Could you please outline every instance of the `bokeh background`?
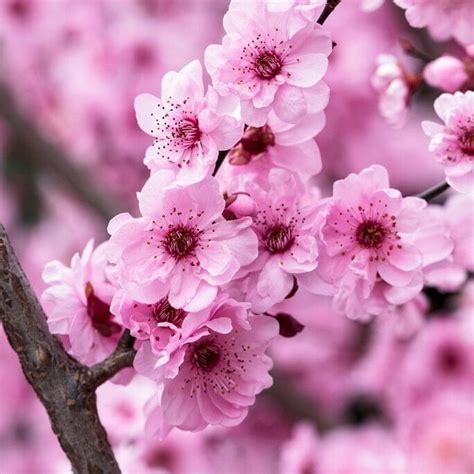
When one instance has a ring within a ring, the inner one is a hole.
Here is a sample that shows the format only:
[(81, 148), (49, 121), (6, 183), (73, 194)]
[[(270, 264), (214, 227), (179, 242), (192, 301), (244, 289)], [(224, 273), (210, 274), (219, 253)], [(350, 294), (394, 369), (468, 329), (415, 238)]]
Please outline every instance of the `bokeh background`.
[[(99, 410), (125, 472), (228, 473), (404, 473), (474, 473), (473, 419), (474, 339), (472, 320), (473, 291), (469, 284), (463, 294), (443, 294), (429, 289), (421, 302), (427, 315), (422, 328), (401, 334), (390, 319), (362, 325), (333, 312), (329, 301), (299, 292), (292, 302), (291, 311), (306, 327), (296, 338), (279, 341), (274, 350), (276, 386), (258, 398), (247, 420), (235, 429), (213, 428), (199, 434), (174, 433), (162, 444), (142, 440), (142, 406), (154, 389), (141, 377), (126, 388), (106, 385), (99, 390)], [(137, 127), (132, 99), (143, 91), (160, 96), (161, 77), (169, 70), (177, 70), (195, 58), (202, 59), (206, 45), (219, 42), (223, 34), (222, 19), (228, 4), (227, 0), (0, 0), (0, 220), (5, 226), (37, 294), (45, 288), (40, 276), (45, 263), (56, 258), (66, 263), (92, 236), (98, 242), (106, 238), (106, 222), (116, 211), (135, 211), (135, 196), (149, 173), (141, 162), (151, 139)], [(433, 58), (445, 52), (463, 55), (456, 45), (434, 43), (425, 31), (409, 28), (402, 11), (388, 1), (376, 12), (363, 12), (359, 0), (344, 0), (326, 24), (336, 42), (327, 77), (331, 92), (326, 126), (316, 139), (322, 153), (323, 171), (317, 180), (327, 195), (334, 180), (377, 162), (388, 168), (393, 186), (410, 196), (442, 180), (443, 173), (428, 152), (428, 139), (422, 132), (420, 121), (434, 118), (433, 100), (440, 92), (424, 87), (415, 95), (406, 124), (396, 130), (385, 123), (377, 111), (377, 97), (370, 83), (378, 53), (396, 54), (411, 71), (420, 72), (424, 63), (404, 55), (398, 41), (406, 37)], [(46, 414), (22, 375), (20, 367), (0, 327), (0, 472), (7, 474), (68, 472), (68, 464), (49, 426)], [(427, 459), (420, 471), (406, 470), (407, 460), (416, 451)], [(319, 469), (310, 457), (312, 452), (325, 467)]]

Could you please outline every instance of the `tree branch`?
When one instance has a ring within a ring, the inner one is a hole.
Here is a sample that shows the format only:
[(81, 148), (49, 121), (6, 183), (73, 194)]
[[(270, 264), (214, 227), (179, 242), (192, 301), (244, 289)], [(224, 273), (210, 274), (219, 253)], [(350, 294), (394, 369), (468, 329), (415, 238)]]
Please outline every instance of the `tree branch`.
[(326, 5), (323, 11), (317, 21), (318, 24), (323, 25), (328, 18), (342, 0), (328, 0)]
[[(3, 226), (0, 223), (0, 318), (9, 341), (19, 358), (24, 374), (48, 412), (53, 430), (57, 436), (76, 473), (101, 473), (114, 474), (120, 472), (105, 431), (98, 417), (94, 387), (91, 376), (92, 371), (75, 360), (66, 353), (58, 339), (48, 331), (45, 315), (16, 257)], [(121, 356), (115, 365), (125, 366)], [(107, 367), (112, 364), (106, 360), (103, 364)]]
[(446, 181), (442, 181), (442, 182), (417, 195), (417, 197), (421, 198), (427, 201), (429, 201), (437, 197), (450, 188), (449, 184)]
[(35, 125), (24, 116), (5, 84), (0, 82), (0, 115), (12, 129), (35, 153), (34, 160), (44, 168), (51, 172), (62, 186), (106, 221), (110, 220), (118, 211), (112, 201), (94, 185), (92, 177), (82, 169), (78, 167), (55, 145), (44, 138), (38, 131)]
[(103, 361), (90, 368), (90, 381), (94, 389), (113, 377), (115, 375), (121, 370), (130, 366), (131, 368), (136, 352), (133, 348), (135, 340), (130, 334), (129, 330), (126, 330), (123, 334), (114, 352)]

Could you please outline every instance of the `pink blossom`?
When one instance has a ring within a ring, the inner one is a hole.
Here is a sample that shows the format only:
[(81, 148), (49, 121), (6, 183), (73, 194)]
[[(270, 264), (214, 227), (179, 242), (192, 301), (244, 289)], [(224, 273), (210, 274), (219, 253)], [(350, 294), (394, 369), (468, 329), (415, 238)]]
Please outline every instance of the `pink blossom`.
[(307, 115), (304, 119), (295, 124), (288, 124), (281, 121), (272, 111), (265, 125), (261, 127), (247, 127), (240, 141), (228, 154), (228, 164), (225, 170), (219, 173), (219, 178), (223, 181), (229, 180), (232, 176), (243, 174), (256, 177), (266, 179), (271, 169), (277, 167), (289, 170), (299, 175), (302, 180), (306, 181), (321, 171), (322, 165), (319, 149), (314, 140), (315, 135), (321, 131), (325, 124), (325, 117), (323, 112)]
[(310, 424), (301, 422), (294, 428), (291, 439), (283, 445), (281, 455), (281, 472), (287, 474), (294, 474), (317, 473), (320, 455), (320, 441), (318, 435)]
[(381, 426), (375, 425), (367, 425), (360, 428), (341, 428), (332, 431), (323, 439), (319, 459), (319, 468), (321, 473), (342, 474), (381, 473), (386, 474), (399, 474), (408, 472), (405, 455), (389, 430)]
[(416, 28), (428, 27), (431, 34), (436, 40), (446, 40), (452, 37), (462, 44), (467, 45), (474, 43), (474, 30), (472, 27), (472, 20), (474, 13), (474, 6), (471, 0), (394, 0), (395, 4), (406, 10), (406, 17), (409, 24)]
[(321, 111), (327, 103), (328, 89), (322, 79), (326, 71), (328, 63), (327, 57), (331, 53), (332, 45), (329, 35), (319, 25), (312, 23), (302, 27), (301, 22), (295, 20), (295, 15), (300, 19), (300, 12), (290, 9), (286, 11), (270, 11), (266, 3), (234, 1), (224, 18), (224, 27), (227, 34), (223, 40), (222, 45), (211, 45), (206, 49), (205, 60), (206, 67), (212, 78), (213, 84), (221, 95), (233, 94), (241, 100), (242, 119), (246, 124), (257, 127), (264, 126), (269, 112), (273, 110), (280, 119), (288, 123), (294, 123), (300, 120), (304, 115)]
[(474, 468), (474, 414), (472, 402), (472, 395), (456, 390), (441, 393), (428, 403), (420, 407), (416, 411), (405, 414), (400, 423), (400, 429), (409, 461), (408, 469), (412, 472), (469, 474)]
[[(469, 271), (474, 271), (474, 217), (473, 212), (474, 196), (467, 194), (457, 194), (449, 197), (444, 206), (431, 205), (428, 209), (427, 223), (419, 230), (420, 236), (420, 244), (422, 238), (424, 247), (431, 247), (432, 258), (424, 258), (424, 271), (426, 285), (436, 287), (444, 291), (457, 291), (466, 280)], [(439, 237), (434, 241), (439, 243), (443, 234), (450, 242), (450, 250), (447, 254), (443, 251), (439, 252), (432, 238), (434, 231)], [(427, 226), (431, 226), (431, 235), (427, 231)]]
[[(318, 201), (318, 195), (303, 195), (302, 186), (295, 176), (285, 171), (277, 169), (271, 169), (268, 179), (268, 189), (264, 190), (254, 183), (250, 183), (245, 187), (256, 203), (257, 210), (252, 227), (259, 238), (259, 255), (256, 261), (246, 269), (251, 272), (249, 279), (246, 300), (252, 302), (252, 309), (257, 312), (262, 312), (267, 310), (273, 305), (283, 300), (291, 291), (299, 275), (313, 270), (317, 267), (318, 250), (317, 241), (313, 233), (313, 229)], [(313, 199), (317, 204), (311, 203)]]
[(372, 314), (379, 314), (388, 304), (402, 304), (415, 296), (422, 289), (422, 251), (413, 244), (414, 233), (422, 217), (426, 202), (418, 198), (410, 197), (403, 198), (400, 192), (389, 187), (388, 174), (382, 166), (374, 165), (335, 183), (333, 197), (329, 202), (320, 233), (323, 246), (317, 275), (309, 274), (305, 280), (321, 277), (325, 281), (335, 286), (336, 305), (352, 317), (358, 318)]
[(361, 3), (362, 3), (361, 7), (363, 11), (370, 12), (374, 11), (381, 7), (384, 3), (385, 0), (362, 0)]
[(372, 85), (379, 94), (379, 109), (380, 113), (388, 123), (394, 126), (400, 126), (404, 124), (408, 110), (411, 95), (418, 84), (418, 79), (414, 76), (408, 74), (394, 55), (382, 54), (377, 57), (377, 67), (375, 72), (372, 77)]
[(436, 319), (427, 324), (414, 341), (407, 351), (399, 375), (396, 380), (398, 389), (393, 394), (395, 407), (402, 415), (408, 409), (417, 409), (430, 400), (439, 392), (449, 390), (472, 392), (472, 382), (474, 375), (474, 340), (455, 319)]
[(474, 97), (474, 91), (468, 91), (464, 93), (457, 92), (453, 95), (449, 94), (443, 94), (435, 101), (434, 106), (436, 112), (443, 121), (444, 125), (428, 121), (422, 123), (425, 133), (431, 137), (430, 151), (434, 153), (437, 161), (443, 164), (447, 182), (456, 190), (463, 193), (472, 192), (474, 188)]
[(135, 219), (128, 214), (117, 215), (109, 224), (111, 250), (119, 266), (120, 281), (127, 294), (136, 301), (147, 304), (154, 304), (166, 296), (174, 308), (183, 308), (188, 311), (195, 311), (205, 308), (215, 299), (218, 286), (230, 281), (241, 267), (253, 261), (257, 255), (257, 239), (250, 227), (253, 221), (248, 217), (227, 222), (222, 216), (225, 204), (216, 179), (209, 177), (198, 183), (182, 188), (176, 187), (173, 172), (163, 169), (151, 176), (138, 196), (141, 217)]
[(208, 333), (210, 329), (226, 331), (231, 325), (230, 314), (235, 321), (240, 321), (244, 324), (247, 317), (249, 304), (245, 303), (239, 303), (221, 293), (212, 304), (203, 310), (191, 312), (173, 308), (166, 297), (154, 304), (141, 304), (127, 298), (123, 292), (118, 292), (112, 304), (111, 311), (120, 316), (125, 327), (129, 328), (131, 333), (137, 340), (137, 354), (134, 360), (134, 367), (140, 373), (156, 381), (161, 381), (165, 378), (175, 377), (182, 362), (184, 353), (181, 349), (185, 345)]
[(146, 151), (145, 164), (153, 171), (165, 168), (172, 168), (176, 173), (177, 184), (190, 184), (200, 181), (212, 172), (219, 150), (227, 150), (237, 142), (242, 132), (242, 126), (237, 120), (229, 115), (219, 115), (218, 110), (218, 96), (211, 87), (204, 96), (201, 64), (197, 61), (193, 61), (178, 72), (168, 72), (164, 77), (162, 83), (161, 100), (150, 94), (141, 94), (135, 100), (135, 108), (139, 125), (148, 134), (156, 137), (155, 143)]
[(147, 427), (148, 433), (163, 436), (174, 426), (186, 431), (199, 431), (210, 425), (236, 426), (246, 417), (249, 408), (255, 401), (255, 395), (272, 385), (272, 380), (268, 372), (272, 365), (271, 359), (265, 353), (270, 342), (278, 333), (278, 324), (273, 318), (266, 316), (249, 316), (247, 321), (236, 319), (230, 314), (231, 326), (211, 329), (195, 340), (183, 346), (180, 350), (183, 354), (183, 360), (175, 377), (164, 382), (161, 393), (150, 407)]
[(107, 259), (108, 244), (104, 243), (93, 250), (93, 240), (86, 245), (82, 255), (75, 254), (71, 261), (71, 266), (67, 267), (58, 261), (53, 261), (47, 264), (43, 272), (43, 279), (49, 286), (42, 294), (41, 301), (45, 309), (48, 319), (48, 326), (52, 334), (67, 335), (71, 346), (70, 352), (82, 362), (88, 364), (93, 364), (105, 358), (116, 347), (122, 328), (110, 312), (110, 304), (117, 288), (110, 280), (107, 273), (108, 257)]
[(430, 85), (438, 88), (446, 92), (453, 93), (461, 89), (461, 87), (465, 84), (469, 77), (466, 71), (466, 66), (464, 62), (457, 58), (449, 55), (444, 55), (426, 65), (423, 71), (423, 76), (426, 82)]

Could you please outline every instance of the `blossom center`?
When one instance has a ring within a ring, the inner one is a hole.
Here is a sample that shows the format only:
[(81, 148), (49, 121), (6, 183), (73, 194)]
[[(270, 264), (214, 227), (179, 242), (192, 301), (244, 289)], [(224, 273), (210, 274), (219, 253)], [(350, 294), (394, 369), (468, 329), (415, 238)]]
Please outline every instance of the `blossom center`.
[(179, 124), (176, 129), (176, 137), (180, 144), (186, 148), (195, 145), (199, 140), (201, 136), (201, 133), (196, 119), (188, 118), (184, 118)]
[(196, 365), (201, 369), (205, 371), (210, 371), (217, 365), (219, 361), (221, 356), (219, 347), (211, 342), (206, 341), (206, 342), (196, 346), (195, 351), (194, 349), (193, 359)]
[(282, 62), (279, 56), (273, 51), (265, 51), (258, 55), (255, 61), (254, 67), (257, 74), (260, 78), (268, 80), (272, 79), (278, 75), (281, 71), (282, 66)]
[(279, 253), (283, 253), (289, 249), (290, 249), (294, 242), (294, 237), (291, 228), (285, 225), (279, 224), (275, 226), (270, 228), (264, 238), (263, 241), (265, 247), (270, 253), (274, 254)]
[(196, 247), (199, 240), (197, 232), (194, 229), (184, 226), (174, 228), (169, 231), (164, 240), (164, 245), (168, 253), (177, 260), (192, 254)]
[(383, 225), (375, 221), (368, 220), (362, 223), (357, 227), (356, 233), (356, 237), (358, 242), (361, 247), (366, 248), (380, 248), (385, 238), (387, 232)]
[(248, 127), (245, 132), (241, 140), (241, 142), (243, 149), (252, 155), (258, 155), (267, 151), (268, 147), (275, 145), (275, 139), (271, 129), (267, 124), (262, 127), (257, 128), (255, 127)]
[(461, 150), (466, 154), (470, 156), (474, 156), (474, 129), (466, 132), (462, 135), (459, 141)]
[(181, 327), (183, 322), (187, 315), (187, 313), (182, 309), (176, 309), (172, 307), (167, 298), (163, 298), (163, 299), (153, 305), (152, 309), (154, 318), (160, 323), (163, 322), (167, 322), (173, 324), (177, 327)]
[(99, 332), (103, 337), (109, 337), (120, 332), (121, 330), (120, 326), (112, 320), (113, 316), (110, 312), (110, 306), (102, 301), (94, 294), (94, 290), (92, 284), (88, 282), (85, 288), (85, 294), (87, 301), (87, 313), (91, 321), (93, 328)]

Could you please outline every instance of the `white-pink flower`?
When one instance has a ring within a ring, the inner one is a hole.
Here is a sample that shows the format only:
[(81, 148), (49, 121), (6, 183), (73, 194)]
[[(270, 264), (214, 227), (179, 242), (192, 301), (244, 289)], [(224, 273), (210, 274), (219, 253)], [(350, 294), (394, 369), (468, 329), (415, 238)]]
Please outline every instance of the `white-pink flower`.
[(259, 257), (246, 269), (250, 272), (246, 300), (252, 302), (252, 309), (257, 312), (265, 311), (275, 304), (281, 302), (292, 290), (300, 274), (308, 273), (317, 267), (318, 245), (313, 230), (317, 213), (318, 197), (316, 193), (312, 195), (304, 194), (304, 188), (299, 180), (293, 175), (283, 170), (272, 169), (268, 178), (268, 189), (264, 189), (253, 183), (249, 183), (246, 188), (256, 204), (257, 210), (252, 227), (259, 238)]
[(332, 50), (332, 43), (329, 34), (318, 25), (294, 21), (296, 15), (301, 19), (300, 12), (290, 8), (286, 11), (269, 11), (268, 4), (260, 2), (233, 1), (224, 19), (224, 27), (227, 34), (220, 45), (211, 45), (206, 49), (205, 58), (206, 67), (212, 78), (213, 84), (221, 95), (233, 94), (240, 99), (242, 119), (246, 124), (257, 127), (263, 126), (271, 109), (282, 120), (289, 123), (295, 123), (307, 114), (321, 111), (327, 104), (329, 91), (322, 79), (326, 72), (328, 63), (328, 56)]
[(178, 72), (168, 72), (162, 79), (161, 99), (149, 94), (141, 94), (135, 98), (135, 107), (138, 123), (143, 131), (156, 138), (153, 145), (148, 148), (145, 158), (145, 163), (153, 172), (165, 168), (174, 170), (179, 184), (191, 184), (199, 181), (212, 172), (219, 150), (227, 150), (239, 140), (242, 132), (242, 124), (232, 116), (219, 113), (218, 95), (211, 86), (205, 96), (202, 78), (202, 68), (199, 61), (193, 61)]
[(444, 55), (426, 65), (423, 71), (423, 76), (426, 82), (430, 85), (438, 88), (446, 92), (453, 93), (461, 89), (462, 86), (469, 80), (469, 76), (467, 72), (465, 62), (453, 56)]
[(406, 10), (406, 16), (407, 20), (411, 26), (418, 28), (428, 27), (431, 34), (436, 40), (446, 40), (452, 37), (464, 45), (468, 45), (474, 43), (474, 29), (472, 24), (474, 15), (474, 3), (470, 0), (394, 0), (395, 4)]
[(249, 316), (247, 320), (242, 320), (229, 313), (230, 325), (210, 329), (195, 340), (181, 347), (182, 361), (176, 376), (164, 382), (160, 393), (149, 410), (147, 429), (149, 433), (164, 436), (173, 426), (188, 431), (199, 431), (210, 425), (236, 426), (246, 417), (249, 408), (255, 401), (255, 396), (263, 390), (271, 386), (272, 379), (268, 372), (272, 366), (272, 361), (265, 353), (269, 344), (278, 334), (278, 324), (275, 319), (267, 316)]
[(109, 223), (110, 241), (113, 257), (118, 263), (121, 284), (128, 295), (137, 301), (152, 305), (166, 296), (173, 308), (183, 308), (188, 311), (199, 310), (209, 305), (215, 298), (218, 286), (229, 282), (241, 267), (252, 262), (257, 257), (257, 239), (250, 227), (253, 221), (248, 217), (227, 222), (222, 216), (225, 204), (216, 179), (209, 177), (198, 183), (182, 188), (175, 186), (175, 174), (168, 170), (162, 170), (151, 176), (138, 196), (141, 217), (134, 218), (128, 214), (119, 214)]
[(394, 126), (401, 126), (405, 121), (412, 92), (417, 87), (419, 80), (416, 76), (411, 77), (405, 70), (395, 56), (387, 54), (382, 54), (377, 57), (377, 67), (372, 77), (372, 85), (379, 95), (379, 100), (378, 104), (380, 113), (388, 123)]
[[(422, 287), (422, 250), (413, 244), (414, 235), (423, 216), (423, 210), (426, 206), (426, 201), (413, 197), (403, 198), (400, 192), (389, 187), (388, 173), (382, 166), (374, 165), (335, 183), (333, 196), (328, 205), (325, 218), (320, 231), (322, 246), (316, 278), (321, 278), (335, 287), (336, 304), (350, 316), (356, 318), (367, 317), (371, 314), (379, 314), (389, 304), (402, 304), (417, 295)], [(306, 280), (314, 276), (310, 274)]]
[(426, 134), (431, 137), (430, 151), (434, 153), (436, 158), (444, 167), (447, 182), (457, 191), (465, 193), (474, 191), (474, 91), (468, 91), (464, 93), (458, 92), (454, 94), (443, 94), (435, 101), (434, 106), (436, 112), (443, 121), (444, 125), (428, 121), (423, 122), (423, 128)]
[(319, 149), (313, 137), (322, 130), (325, 124), (325, 117), (324, 112), (309, 115), (296, 124), (288, 124), (281, 121), (273, 112), (269, 114), (267, 123), (261, 127), (247, 127), (240, 141), (228, 154), (229, 165), (219, 173), (219, 178), (244, 174), (248, 177), (253, 175), (266, 178), (271, 169), (277, 167), (286, 169), (298, 174), (302, 180), (306, 181), (321, 171), (322, 165)]
[(71, 261), (71, 266), (67, 267), (58, 261), (53, 261), (47, 264), (43, 272), (43, 279), (49, 286), (42, 294), (41, 301), (48, 318), (48, 327), (52, 333), (67, 336), (70, 343), (70, 353), (86, 364), (92, 364), (98, 362), (111, 353), (116, 346), (123, 328), (110, 312), (110, 304), (114, 295), (118, 288), (109, 280), (107, 273), (108, 260), (107, 255), (107, 242), (94, 249), (92, 239), (86, 246), (82, 254), (75, 254)]

